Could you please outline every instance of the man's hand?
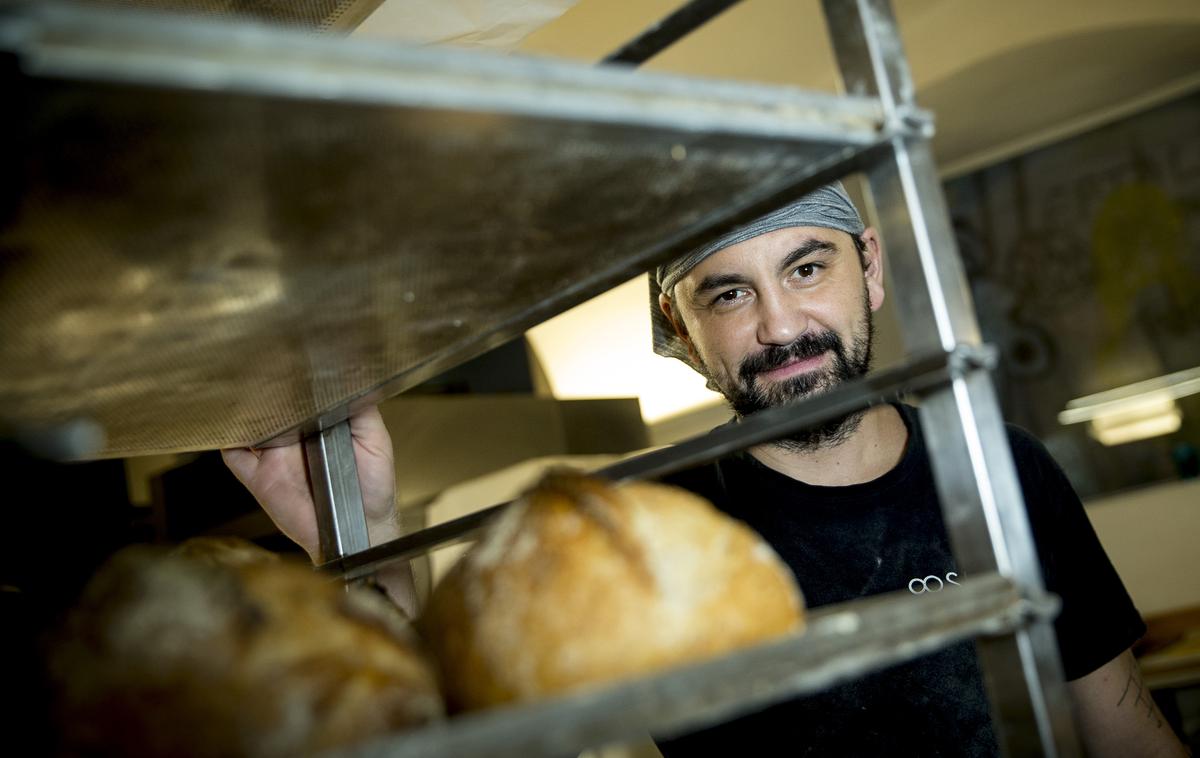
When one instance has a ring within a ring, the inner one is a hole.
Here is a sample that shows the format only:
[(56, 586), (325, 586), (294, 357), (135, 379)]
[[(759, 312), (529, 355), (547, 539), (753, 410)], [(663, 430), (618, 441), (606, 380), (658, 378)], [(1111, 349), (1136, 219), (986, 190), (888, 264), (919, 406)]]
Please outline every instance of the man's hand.
[[(222, 450), (222, 456), (227, 466), (248, 489), (281, 531), (304, 549), (315, 563), (321, 562), (317, 524), (303, 445), (294, 443), (286, 446), (257, 449), (244, 448)], [(395, 494), (395, 477), (391, 441), (378, 408), (370, 407), (350, 417), (350, 425), (364, 509), (372, 544), (397, 537), (394, 500)]]
[[(303, 444), (298, 442), (286, 446), (257, 449), (244, 448), (222, 450), (222, 457), (227, 466), (247, 488), (281, 531), (305, 550), (314, 563), (321, 563), (318, 529)], [(375, 545), (400, 536), (395, 507), (395, 475), (392, 443), (378, 408), (373, 406), (354, 414), (349, 420), (370, 544)], [(416, 613), (411, 568), (407, 564), (393, 565), (379, 572), (376, 578), (398, 605), (411, 617)]]

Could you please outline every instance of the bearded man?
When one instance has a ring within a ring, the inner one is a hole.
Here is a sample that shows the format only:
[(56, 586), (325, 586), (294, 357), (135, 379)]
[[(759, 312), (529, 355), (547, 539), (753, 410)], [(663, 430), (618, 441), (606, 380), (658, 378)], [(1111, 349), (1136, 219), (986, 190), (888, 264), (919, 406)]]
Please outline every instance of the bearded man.
[[(658, 269), (651, 281), (655, 352), (684, 360), (728, 399), (737, 420), (764, 409), (827, 390), (870, 370), (873, 316), (884, 302), (883, 251), (877, 233), (866, 227), (841, 185), (833, 183)], [(930, 465), (914, 407), (898, 403), (877, 406), (669, 477), (667, 481), (699, 493), (761, 533), (792, 568), (811, 608), (892, 591), (953, 591), (959, 575), (943, 524)], [(1183, 755), (1182, 748), (1151, 702), (1132, 705), (1123, 690), (1143, 687), (1130, 648), (1146, 628), (1100, 545), (1068, 480), (1042, 446), (1027, 433), (1010, 425), (1008, 434), (1048, 589), (1064, 600), (1055, 627), (1081, 736), (1091, 755)], [(972, 642), (967, 642), (810, 697), (774, 706), (747, 717), (658, 745), (665, 755), (848, 755), (961, 756), (994, 755), (999, 751)]]

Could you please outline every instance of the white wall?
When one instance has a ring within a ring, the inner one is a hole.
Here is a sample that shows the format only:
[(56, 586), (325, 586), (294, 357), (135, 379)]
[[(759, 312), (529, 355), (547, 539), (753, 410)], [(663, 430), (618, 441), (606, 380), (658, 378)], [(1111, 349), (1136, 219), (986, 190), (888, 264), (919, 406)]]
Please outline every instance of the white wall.
[(1200, 605), (1200, 480), (1193, 479), (1154, 486), (1092, 500), (1086, 503), (1088, 515), (1104, 547), (1143, 616), (1151, 616), (1173, 610)]

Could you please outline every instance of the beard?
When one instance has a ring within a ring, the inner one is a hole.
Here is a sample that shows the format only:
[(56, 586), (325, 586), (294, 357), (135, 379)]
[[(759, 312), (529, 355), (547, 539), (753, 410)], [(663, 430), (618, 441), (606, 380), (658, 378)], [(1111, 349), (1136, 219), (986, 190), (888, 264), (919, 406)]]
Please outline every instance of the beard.
[[(849, 350), (838, 334), (828, 331), (803, 335), (789, 345), (773, 345), (744, 359), (738, 368), (738, 382), (731, 387), (719, 387), (739, 418), (825, 391), (839, 384), (866, 374), (870, 370), (873, 323), (868, 296), (864, 290), (863, 315), (851, 335)], [(808, 452), (836, 446), (848, 439), (858, 428), (865, 413), (864, 409), (810, 428), (799, 430), (771, 444), (796, 452)], [(759, 381), (759, 375), (795, 360), (817, 357), (830, 352), (833, 358), (825, 368), (792, 377), (782, 381), (766, 383)]]

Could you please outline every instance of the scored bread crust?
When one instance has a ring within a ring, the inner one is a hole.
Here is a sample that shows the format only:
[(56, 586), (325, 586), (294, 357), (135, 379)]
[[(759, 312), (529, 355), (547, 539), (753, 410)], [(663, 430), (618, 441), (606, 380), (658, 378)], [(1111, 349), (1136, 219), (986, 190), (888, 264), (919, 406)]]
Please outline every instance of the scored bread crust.
[(759, 535), (694, 494), (678, 488), (652, 483), (611, 484), (577, 474), (556, 472), (499, 515), (475, 547), (447, 574), (435, 591), (422, 623), (426, 639), (437, 653), (448, 703), (454, 709), (469, 709), (541, 697), (583, 685), (600, 683), (701, 659), (803, 628), (803, 599), (789, 570)]

